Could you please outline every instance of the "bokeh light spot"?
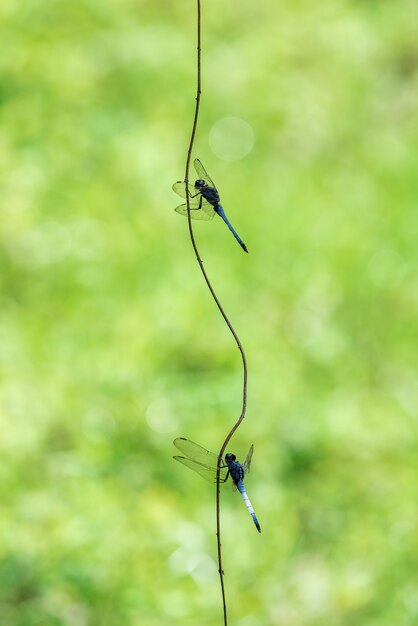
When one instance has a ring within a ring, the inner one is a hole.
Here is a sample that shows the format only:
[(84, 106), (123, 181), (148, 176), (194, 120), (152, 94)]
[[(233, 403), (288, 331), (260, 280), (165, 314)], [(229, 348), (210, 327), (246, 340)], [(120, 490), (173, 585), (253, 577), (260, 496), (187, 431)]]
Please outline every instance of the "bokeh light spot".
[(242, 159), (252, 150), (254, 143), (254, 133), (252, 128), (245, 120), (235, 117), (226, 117), (218, 120), (212, 127), (209, 133), (209, 145), (216, 156), (225, 161), (236, 161)]

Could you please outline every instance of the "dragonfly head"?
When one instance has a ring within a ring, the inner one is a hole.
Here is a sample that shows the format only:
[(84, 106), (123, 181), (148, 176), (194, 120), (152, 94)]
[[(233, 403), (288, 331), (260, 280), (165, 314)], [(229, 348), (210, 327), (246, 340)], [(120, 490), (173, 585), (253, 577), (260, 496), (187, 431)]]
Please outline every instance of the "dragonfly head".
[(200, 189), (206, 186), (205, 183), (205, 181), (201, 179), (197, 180), (196, 179), (195, 185), (194, 185), (196, 189)]
[(235, 455), (231, 453), (227, 453), (225, 456), (225, 461), (228, 466), (231, 463), (236, 460), (236, 456)]

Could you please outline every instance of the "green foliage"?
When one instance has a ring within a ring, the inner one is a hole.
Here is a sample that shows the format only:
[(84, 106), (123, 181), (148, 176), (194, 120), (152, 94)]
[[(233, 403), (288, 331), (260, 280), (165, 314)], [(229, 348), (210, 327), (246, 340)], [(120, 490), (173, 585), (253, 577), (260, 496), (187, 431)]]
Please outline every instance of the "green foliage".
[[(0, 624), (7, 626), (220, 625), (220, 590), (216, 571), (214, 490), (171, 460), (173, 437), (183, 434), (216, 451), (240, 411), (242, 377), (238, 352), (207, 294), (189, 244), (186, 221), (175, 214), (171, 182), (182, 177), (195, 97), (195, 6), (193, 2), (2, 0), (0, 8), (0, 258), (1, 262), (0, 353)], [(251, 252), (245, 256), (220, 220), (194, 227), (205, 265), (247, 351), (249, 366), (249, 411), (232, 447), (240, 458), (253, 441), (256, 449), (247, 488), (264, 532), (259, 536), (238, 496), (226, 490), (222, 500), (223, 547), (231, 623), (241, 626), (411, 626), (418, 622), (416, 503), (417, 451), (417, 324), (418, 70), (416, 5), (413, 1), (229, 2), (203, 2), (203, 97), (196, 152), (220, 186), (225, 210)], [(254, 129), (255, 147), (243, 161), (224, 163), (211, 153), (207, 135), (217, 119), (231, 115), (245, 119)]]

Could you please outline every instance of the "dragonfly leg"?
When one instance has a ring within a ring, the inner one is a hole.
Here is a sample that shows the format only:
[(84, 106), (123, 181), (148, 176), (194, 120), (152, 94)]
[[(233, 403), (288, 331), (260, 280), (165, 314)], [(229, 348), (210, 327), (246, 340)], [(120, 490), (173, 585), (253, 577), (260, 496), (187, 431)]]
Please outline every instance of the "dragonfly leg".
[(194, 194), (191, 193), (189, 189), (189, 197), (191, 198), (195, 198), (198, 194), (199, 196), (200, 192), (198, 192)]
[[(227, 473), (224, 479), (223, 478), (220, 482), (224, 483), (228, 479), (230, 471), (229, 473), (229, 468), (227, 472)], [(221, 468), (228, 467), (225, 465), (223, 466), (221, 466)]]

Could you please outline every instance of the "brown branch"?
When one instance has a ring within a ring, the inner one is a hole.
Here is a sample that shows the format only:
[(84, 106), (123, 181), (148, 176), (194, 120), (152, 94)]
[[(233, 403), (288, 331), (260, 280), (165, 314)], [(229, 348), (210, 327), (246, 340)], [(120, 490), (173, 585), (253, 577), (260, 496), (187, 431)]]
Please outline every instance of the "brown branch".
[(243, 370), (243, 387), (242, 408), (240, 416), (228, 434), (222, 446), (218, 457), (216, 491), (216, 528), (218, 563), (218, 568), (220, 579), (223, 606), (224, 626), (227, 626), (227, 612), (224, 582), (224, 574), (222, 566), (222, 559), (220, 525), (220, 470), (221, 464), (226, 447), (245, 416), (247, 401), (247, 364), (244, 349), (236, 332), (228, 318), (212, 286), (205, 269), (196, 244), (193, 231), (190, 209), (189, 188), (189, 175), (191, 158), (196, 132), (199, 113), (201, 93), (201, 1), (197, 0), (197, 86), (195, 111), (191, 135), (187, 155), (185, 173), (186, 198), (188, 225), (190, 237), (194, 252), (207, 286), (218, 308), (236, 343), (241, 355)]

